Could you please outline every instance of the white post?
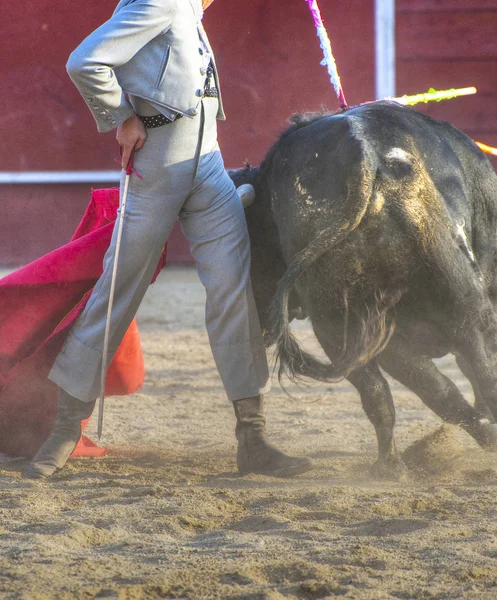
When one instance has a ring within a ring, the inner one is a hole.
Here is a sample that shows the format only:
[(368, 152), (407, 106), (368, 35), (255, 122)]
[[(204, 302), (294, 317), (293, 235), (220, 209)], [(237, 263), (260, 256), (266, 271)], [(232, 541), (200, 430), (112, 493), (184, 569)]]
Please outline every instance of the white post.
[(396, 93), (395, 78), (395, 0), (375, 0), (375, 48), (376, 70), (376, 98), (380, 100), (389, 97), (395, 97)]
[(121, 171), (48, 171), (4, 172), (0, 171), (0, 185), (27, 184), (79, 184), (88, 183), (92, 184), (103, 183), (112, 183), (119, 182), (121, 177)]

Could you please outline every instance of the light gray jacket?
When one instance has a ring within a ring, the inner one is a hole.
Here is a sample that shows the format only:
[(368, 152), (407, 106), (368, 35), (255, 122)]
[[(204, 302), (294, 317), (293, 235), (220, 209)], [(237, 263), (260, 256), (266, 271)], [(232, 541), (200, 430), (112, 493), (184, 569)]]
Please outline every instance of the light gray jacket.
[[(105, 132), (115, 128), (134, 113), (126, 94), (143, 98), (167, 109), (192, 118), (198, 113), (205, 78), (199, 40), (199, 35), (207, 48), (211, 51), (207, 37), (200, 22), (202, 12), (201, 0), (120, 0), (112, 17), (84, 40), (70, 56), (66, 67), (69, 75), (79, 90), (94, 116), (99, 132)], [(217, 118), (225, 119), (220, 98)], [(214, 64), (214, 77), (219, 90), (217, 70)]]

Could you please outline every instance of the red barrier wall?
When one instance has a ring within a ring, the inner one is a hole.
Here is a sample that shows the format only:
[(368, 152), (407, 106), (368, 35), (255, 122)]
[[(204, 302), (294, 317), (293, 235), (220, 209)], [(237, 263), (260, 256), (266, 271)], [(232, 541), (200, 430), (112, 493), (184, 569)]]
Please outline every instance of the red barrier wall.
[[(113, 134), (98, 135), (90, 113), (66, 75), (64, 65), (68, 55), (81, 39), (111, 14), (116, 0), (89, 0), (77, 3), (60, 0), (38, 0), (31, 2), (3, 3), (0, 45), (1, 171), (115, 169), (116, 145)], [(228, 121), (219, 125), (219, 136), (227, 167), (240, 167), (245, 159), (257, 163), (285, 126), (286, 119), (294, 112), (338, 107), (325, 68), (319, 65), (322, 55), (305, 0), (218, 0), (206, 11), (205, 22), (219, 65)], [(479, 88), (480, 95), (417, 108), (433, 116), (452, 122), (475, 138), (497, 146), (497, 117), (494, 109), (497, 96), (497, 0), (397, 0), (397, 90), (399, 94), (473, 85)], [(0, 186), (0, 264), (19, 265), (69, 240), (89, 198), (90, 185), (14, 186)], [(332, 42), (349, 105), (374, 98), (374, 2), (370, 0), (320, 0), (320, 6)], [(190, 260), (184, 240), (176, 229), (168, 257), (174, 262)]]
[[(497, 147), (497, 0), (397, 0), (397, 88), (400, 93), (418, 93), (432, 87), (439, 89), (457, 88), (475, 86), (479, 94), (445, 102), (418, 105), (417, 109), (435, 118), (449, 121), (475, 139)], [(497, 160), (492, 158), (495, 168)]]
[[(76, 3), (65, 0), (37, 0), (32, 2), (2, 3), (2, 35), (0, 39), (0, 99), (3, 142), (0, 146), (0, 171), (115, 169), (116, 146), (113, 133), (98, 135), (89, 111), (65, 73), (64, 64), (70, 52), (81, 39), (110, 15), (115, 5), (115, 0), (92, 0)], [(228, 121), (219, 126), (220, 141), (227, 167), (241, 166), (245, 159), (258, 162), (283, 128), (288, 117), (294, 112), (338, 107), (325, 68), (319, 65), (322, 55), (305, 0), (217, 0), (207, 11), (204, 19), (219, 65)], [(0, 264), (22, 264), (67, 241), (77, 223), (88, 200), (90, 186), (0, 186), (0, 198), (3, 216), (0, 221)], [(349, 102), (354, 103), (373, 97), (373, 22), (372, 3), (368, 0), (321, 0), (322, 10), (333, 43)], [(184, 243), (177, 232), (170, 246), (169, 259), (177, 262), (189, 258)]]

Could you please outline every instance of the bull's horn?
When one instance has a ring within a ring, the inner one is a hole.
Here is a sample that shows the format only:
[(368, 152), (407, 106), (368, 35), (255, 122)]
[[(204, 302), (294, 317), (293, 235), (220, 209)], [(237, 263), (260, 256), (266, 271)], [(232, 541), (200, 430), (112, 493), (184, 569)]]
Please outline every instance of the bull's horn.
[(255, 191), (254, 187), (250, 184), (243, 184), (237, 188), (237, 191), (241, 201), (244, 209), (248, 207), (254, 202), (255, 198)]

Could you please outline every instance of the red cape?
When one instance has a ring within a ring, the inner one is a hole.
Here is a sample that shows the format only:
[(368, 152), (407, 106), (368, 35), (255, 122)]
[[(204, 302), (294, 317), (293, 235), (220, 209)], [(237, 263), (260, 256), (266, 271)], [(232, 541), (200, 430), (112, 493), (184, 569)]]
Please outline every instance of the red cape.
[[(119, 202), (119, 189), (93, 190), (90, 204), (70, 243), (57, 249), (0, 280), (0, 453), (31, 458), (49, 434), (56, 412), (56, 385), (46, 378), (72, 324), (83, 309), (102, 270), (103, 257), (109, 245)], [(138, 333), (135, 322), (126, 335), (128, 342), (132, 337), (135, 343), (123, 342), (108, 370), (105, 395), (121, 395), (134, 392), (143, 382), (144, 371), (141, 350), (136, 353)], [(156, 276), (165, 262), (164, 251)]]

